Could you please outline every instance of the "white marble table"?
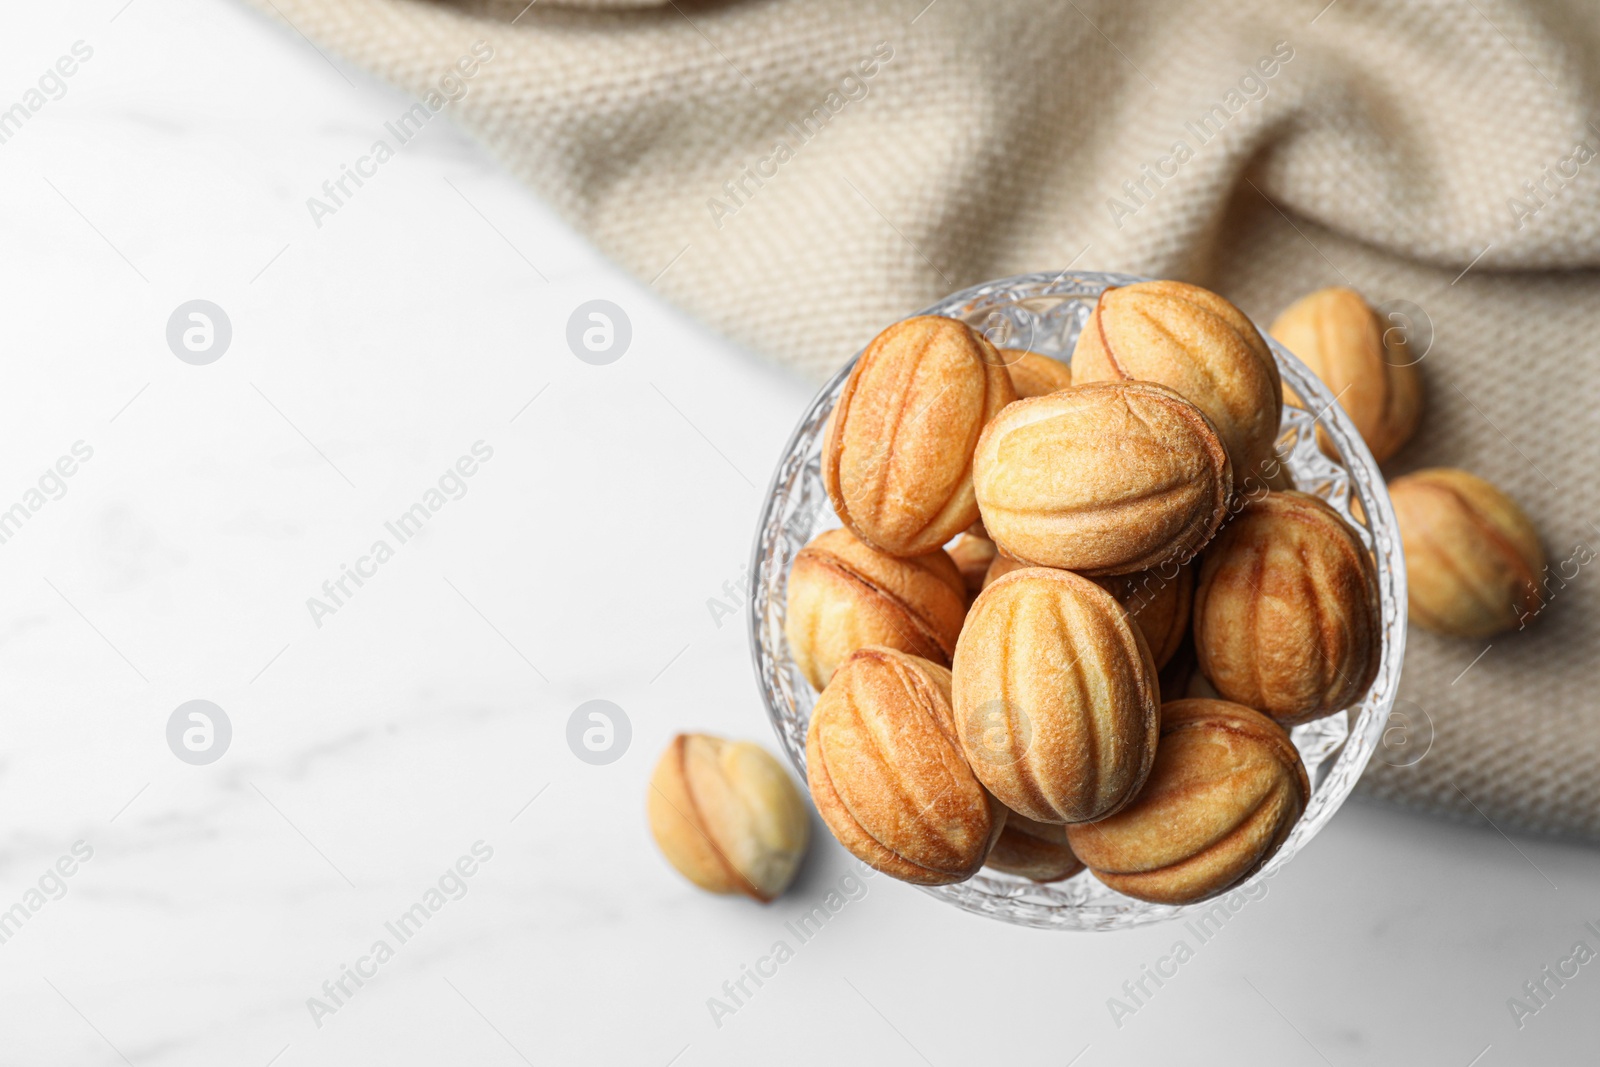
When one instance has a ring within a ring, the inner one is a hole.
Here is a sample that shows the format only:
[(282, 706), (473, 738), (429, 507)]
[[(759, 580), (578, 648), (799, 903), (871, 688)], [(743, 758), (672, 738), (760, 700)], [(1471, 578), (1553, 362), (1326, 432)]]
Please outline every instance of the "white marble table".
[[(1563, 1064), (1592, 1061), (1600, 967), (1584, 965), (1519, 1027), (1506, 1003), (1580, 941), (1599, 949), (1600, 858), (1590, 849), (1434, 822), (1354, 802), (1270, 888), (1204, 941), (1177, 928), (1107, 936), (1039, 934), (982, 921), (877, 877), (803, 944), (784, 925), (848, 882), (848, 858), (825, 838), (793, 895), (768, 908), (694, 892), (652, 850), (643, 817), (644, 782), (658, 749), (684, 727), (772, 740), (759, 712), (742, 623), (708, 607), (739, 584), (768, 470), (811, 389), (709, 333), (607, 263), (446, 121), (431, 124), (319, 227), (304, 202), (364, 151), (405, 100), (235, 3), (207, 0), (10, 4), (0, 19), (0, 108), (70, 58), (0, 147), (6, 376), (0, 404), (0, 651), (0, 910), (0, 1064), (168, 1064), (921, 1063)], [(568, 750), (567, 717), (588, 699), (613, 700), (630, 718), (632, 744), (615, 763), (591, 767)], [(580, 362), (564, 339), (569, 315), (593, 298), (621, 306), (633, 326), (628, 351), (607, 366)], [(221, 706), (233, 728), (226, 754), (204, 766), (176, 759), (165, 734), (175, 708), (198, 698)], [(224, 309), (233, 337), (214, 363), (181, 362), (165, 337), (173, 310), (198, 298)], [(794, 956), (735, 1003), (724, 990), (783, 939)], [(1128, 991), (1183, 938), (1192, 943), (1175, 975), (1134, 1000)], [(401, 537), (389, 527), (418, 502), (426, 508)]]

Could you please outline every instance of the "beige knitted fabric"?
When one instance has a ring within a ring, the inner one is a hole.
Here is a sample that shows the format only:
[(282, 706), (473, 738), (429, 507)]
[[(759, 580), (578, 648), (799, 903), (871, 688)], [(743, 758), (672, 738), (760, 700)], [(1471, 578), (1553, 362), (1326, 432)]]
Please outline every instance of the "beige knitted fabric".
[[(887, 323), (955, 289), (1002, 275), (1072, 266), (1184, 278), (1219, 289), (1264, 323), (1293, 298), (1319, 285), (1350, 284), (1376, 302), (1410, 300), (1431, 318), (1434, 341), (1422, 365), (1429, 403), (1422, 434), (1393, 462), (1391, 474), (1422, 465), (1463, 465), (1506, 487), (1540, 524), (1553, 566), (1600, 541), (1595, 350), (1600, 329), (1600, 125), (1600, 6), (1589, 0), (1250, 1), (1246, 0), (663, 0), (476, 0), (254, 0), (268, 14), (421, 97), (480, 39), (495, 50), (450, 112), (624, 267), (750, 348), (820, 380)], [(1432, 749), (1412, 767), (1373, 764), (1362, 785), (1368, 794), (1504, 827), (1600, 837), (1600, 717), (1591, 665), (1600, 646), (1600, 565), (1571, 576), (1530, 629), (1485, 643), (1441, 639), (1413, 629), (1401, 693), (1412, 724), (1432, 721)]]

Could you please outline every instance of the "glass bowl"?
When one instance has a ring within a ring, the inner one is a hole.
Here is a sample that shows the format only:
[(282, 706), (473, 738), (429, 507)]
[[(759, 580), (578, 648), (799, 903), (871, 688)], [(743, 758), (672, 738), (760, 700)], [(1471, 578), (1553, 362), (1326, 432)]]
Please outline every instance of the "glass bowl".
[[(1284, 382), (1306, 401), (1310, 411), (1285, 406), (1277, 450), (1297, 488), (1322, 498), (1346, 518), (1375, 557), (1380, 590), (1383, 648), (1377, 678), (1360, 702), (1343, 712), (1294, 728), (1291, 734), (1310, 776), (1313, 792), (1305, 812), (1278, 853), (1234, 891), (1271, 876), (1319, 832), (1345, 800), (1379, 742), (1396, 695), (1405, 642), (1405, 576), (1396, 522), (1378, 467), (1350, 421), (1320, 380), (1282, 346), (1268, 338)], [(794, 554), (817, 534), (840, 524), (829, 503), (819, 471), (823, 428), (854, 362), (854, 358), (819, 391), (791, 437), (771, 482), (754, 547), (749, 605), (755, 670), (767, 710), (784, 751), (803, 777), (807, 726), (816, 695), (794, 663), (784, 638), (785, 586)], [(993, 281), (958, 292), (919, 313), (953, 316), (980, 330), (999, 347), (1024, 348), (1066, 361), (1099, 294), (1106, 288), (1146, 280), (1128, 275), (1068, 271), (1022, 275)], [(965, 883), (923, 890), (961, 909), (1018, 925), (1060, 930), (1109, 930), (1173, 919), (1215, 906), (1213, 901), (1179, 907), (1138, 901), (1107, 888), (1086, 871), (1064, 881), (1045, 885), (987, 869)], [(1331, 460), (1317, 447), (1314, 424), (1324, 428), (1343, 460)]]

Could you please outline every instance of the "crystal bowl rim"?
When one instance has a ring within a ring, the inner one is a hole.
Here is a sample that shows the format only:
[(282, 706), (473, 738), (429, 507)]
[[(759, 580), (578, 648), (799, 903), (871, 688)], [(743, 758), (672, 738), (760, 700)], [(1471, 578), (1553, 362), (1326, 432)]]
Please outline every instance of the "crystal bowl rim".
[[(1283, 376), (1307, 404), (1321, 409), (1311, 423), (1326, 432), (1342, 458), (1331, 462), (1348, 474), (1347, 490), (1367, 516), (1362, 538), (1372, 550), (1378, 568), (1384, 640), (1378, 677), (1357, 705), (1359, 717), (1337, 712), (1352, 719), (1346, 737), (1324, 756), (1314, 773), (1314, 796), (1288, 839), (1270, 861), (1215, 898), (1182, 906), (1150, 904), (1107, 890), (1107, 906), (1025, 904), (983, 889), (1026, 881), (987, 870), (958, 885), (918, 888), (963, 910), (1023, 926), (1057, 930), (1103, 931), (1178, 919), (1198, 913), (1273, 876), (1328, 823), (1347, 798), (1375, 750), (1394, 704), (1405, 644), (1406, 579), (1395, 517), (1379, 467), (1346, 413), (1316, 375), (1274, 338), (1262, 331)], [(753, 661), (767, 716), (790, 763), (805, 778), (804, 753), (791, 745), (763, 667), (763, 563), (775, 509), (786, 497), (781, 484), (799, 445), (825, 403), (830, 413), (839, 388), (859, 360), (859, 350), (817, 390), (789, 435), (765, 494), (751, 557), (746, 608)], [(957, 311), (998, 293), (1011, 296), (1004, 307), (1040, 300), (1088, 300), (1098, 295), (1069, 287), (1075, 285), (1106, 289), (1155, 279), (1123, 273), (1068, 270), (1037, 272), (990, 280), (958, 291), (914, 314), (962, 317)], [(1084, 871), (1068, 881), (1034, 889), (1046, 889), (1093, 876)]]

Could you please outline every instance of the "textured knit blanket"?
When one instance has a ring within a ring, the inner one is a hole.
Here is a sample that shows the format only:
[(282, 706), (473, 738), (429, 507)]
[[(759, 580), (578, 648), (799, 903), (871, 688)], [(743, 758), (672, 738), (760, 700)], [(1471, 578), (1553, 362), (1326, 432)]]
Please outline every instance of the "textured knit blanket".
[(475, 0), (251, 0), (317, 45), (365, 67), (454, 118), (623, 267), (753, 350), (820, 380), (886, 324), (956, 289), (995, 277), (1070, 266), (1185, 279), (1218, 289), (1264, 324), (1297, 295), (1328, 284), (1350, 285), (1415, 329), (1429, 405), (1420, 434), (1390, 465), (1391, 476), (1419, 466), (1465, 466), (1509, 490), (1541, 527), (1552, 568), (1549, 604), (1525, 631), (1482, 642), (1446, 640), (1412, 628), (1396, 727), (1409, 732), (1397, 758), (1381, 752), (1362, 781), (1365, 793), (1443, 814), (1548, 832), (1600, 837), (1600, 702), (1593, 667), (1600, 640), (1600, 489), (1600, 359), (1600, 79), (1600, 7), (1591, 0), (1332, 0), (701, 0)]

